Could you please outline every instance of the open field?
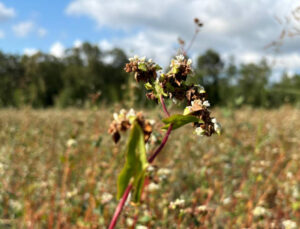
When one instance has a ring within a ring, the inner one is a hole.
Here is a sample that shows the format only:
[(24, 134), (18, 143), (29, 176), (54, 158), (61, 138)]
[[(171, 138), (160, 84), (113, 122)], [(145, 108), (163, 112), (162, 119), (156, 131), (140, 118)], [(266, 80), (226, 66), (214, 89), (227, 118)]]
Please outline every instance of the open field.
[[(117, 228), (129, 228), (137, 218), (137, 224), (154, 228), (282, 228), (283, 222), (295, 221), (300, 228), (300, 110), (289, 107), (284, 107), (278, 110), (255, 110), (246, 108), (233, 113), (220, 110), (212, 112), (225, 129), (223, 135), (209, 138), (201, 138), (192, 134), (192, 127), (187, 126), (173, 132), (165, 148), (154, 163), (155, 167), (148, 186), (144, 191), (141, 205), (137, 207), (128, 205), (122, 215)], [(104, 228), (108, 225), (117, 202), (115, 198), (116, 190), (116, 177), (122, 166), (123, 160), (122, 150), (125, 144), (125, 137), (116, 147), (107, 132), (113, 110), (4, 110), (0, 111), (0, 228)], [(160, 112), (150, 111), (148, 117), (157, 119), (156, 130), (160, 128), (159, 116), (164, 115)], [(169, 207), (177, 198), (185, 201), (175, 209)]]

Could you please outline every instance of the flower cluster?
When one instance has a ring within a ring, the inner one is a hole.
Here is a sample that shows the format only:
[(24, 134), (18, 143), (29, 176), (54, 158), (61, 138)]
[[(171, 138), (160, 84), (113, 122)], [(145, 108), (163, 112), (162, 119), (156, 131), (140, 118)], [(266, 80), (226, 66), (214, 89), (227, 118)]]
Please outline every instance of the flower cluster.
[(135, 80), (138, 82), (142, 81), (145, 82), (151, 82), (157, 78), (157, 71), (161, 69), (161, 67), (153, 62), (152, 59), (150, 59), (146, 60), (146, 57), (139, 58), (138, 56), (134, 56), (133, 58), (129, 58), (130, 63), (127, 63), (124, 69), (127, 73), (129, 73), (133, 72), (134, 74)]
[(130, 61), (125, 68), (126, 72), (134, 72), (136, 81), (143, 81), (145, 87), (148, 91), (146, 95), (149, 99), (156, 101), (162, 96), (171, 99), (176, 103), (178, 101), (185, 101), (187, 105), (182, 114), (196, 116), (200, 121), (194, 123), (195, 133), (200, 136), (210, 136), (215, 133), (220, 134), (221, 130), (221, 125), (215, 120), (217, 119), (211, 117), (208, 108), (210, 106), (205, 89), (201, 85), (191, 84), (187, 84), (187, 78), (192, 74), (192, 66), (191, 68), (192, 60), (190, 59), (186, 59), (183, 55), (179, 55), (171, 60), (170, 69), (167, 73), (162, 73), (158, 78), (156, 70), (161, 68), (150, 60), (146, 61), (146, 58), (138, 58), (137, 56), (129, 59)]
[(159, 81), (163, 90), (167, 95), (170, 99), (182, 101), (186, 98), (186, 92), (189, 88), (189, 86), (185, 83), (187, 79), (188, 75), (192, 73), (191, 65), (193, 60), (189, 59), (188, 60), (182, 55), (178, 55), (180, 56), (176, 56), (176, 58), (171, 60), (170, 68), (169, 72), (160, 76)]
[(188, 94), (192, 94), (191, 98), (195, 98), (193, 99), (188, 99), (188, 104), (189, 104), (184, 110), (183, 114), (186, 115), (191, 115), (195, 116), (199, 118), (200, 122), (194, 123), (195, 131), (195, 133), (199, 136), (210, 136), (215, 133), (220, 134), (221, 132), (221, 127), (220, 125), (215, 118), (210, 117), (210, 112), (207, 108), (211, 105), (210, 104), (208, 100), (206, 100), (206, 96), (205, 91), (203, 87), (199, 85), (196, 85), (196, 86), (188, 91)]
[(133, 109), (130, 109), (127, 113), (127, 111), (123, 109), (118, 113), (114, 113), (113, 116), (114, 119), (111, 124), (109, 128), (108, 133), (112, 135), (113, 141), (116, 143), (120, 140), (121, 136), (120, 132), (124, 132), (131, 128), (132, 125), (134, 121), (137, 121), (144, 133), (145, 142), (147, 142), (149, 139), (152, 132), (152, 129), (151, 120), (146, 120), (141, 112), (136, 113)]

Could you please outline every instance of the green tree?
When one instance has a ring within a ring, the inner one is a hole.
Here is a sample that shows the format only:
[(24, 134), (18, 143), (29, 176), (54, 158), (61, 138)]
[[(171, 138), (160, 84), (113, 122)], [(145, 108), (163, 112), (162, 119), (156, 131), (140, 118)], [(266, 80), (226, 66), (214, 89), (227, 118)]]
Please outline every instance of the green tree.
[(219, 54), (215, 51), (211, 49), (208, 49), (203, 55), (199, 56), (197, 60), (196, 73), (196, 78), (199, 82), (201, 84), (207, 89), (209, 100), (214, 104), (220, 104), (221, 101), (219, 89), (220, 83), (220, 78), (222, 71), (224, 67), (224, 63), (221, 58)]

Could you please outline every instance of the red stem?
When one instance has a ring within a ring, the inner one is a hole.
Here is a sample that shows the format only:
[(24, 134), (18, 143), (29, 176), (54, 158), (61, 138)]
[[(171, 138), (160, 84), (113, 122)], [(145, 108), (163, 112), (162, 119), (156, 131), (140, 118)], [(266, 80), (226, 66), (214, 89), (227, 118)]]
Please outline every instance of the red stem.
[[(120, 215), (128, 197), (130, 192), (132, 188), (132, 184), (129, 184), (126, 189), (116, 209), (115, 210), (113, 217), (111, 221), (108, 229), (114, 229)], [(148, 158), (148, 162), (151, 163), (153, 162), (156, 157), (163, 148), (167, 142), (169, 136), (172, 130), (172, 125), (170, 125), (162, 141), (162, 142), (155, 152)], [(166, 115), (169, 117), (170, 115), (168, 111), (164, 102), (163, 96), (161, 96), (160, 99), (163, 109)]]
[(169, 136), (172, 130), (172, 125), (170, 125), (162, 141), (162, 142), (155, 152), (148, 158), (148, 162), (151, 163), (153, 162), (155, 158), (163, 148), (167, 142)]
[(163, 96), (161, 94), (160, 98), (160, 102), (161, 100), (162, 107), (166, 115), (169, 117), (170, 115), (168, 111), (164, 102)]
[(126, 189), (116, 209), (110, 224), (109, 227), (109, 229), (114, 229), (115, 226), (117, 222), (119, 216), (125, 204), (130, 192), (132, 188), (132, 184), (129, 184)]

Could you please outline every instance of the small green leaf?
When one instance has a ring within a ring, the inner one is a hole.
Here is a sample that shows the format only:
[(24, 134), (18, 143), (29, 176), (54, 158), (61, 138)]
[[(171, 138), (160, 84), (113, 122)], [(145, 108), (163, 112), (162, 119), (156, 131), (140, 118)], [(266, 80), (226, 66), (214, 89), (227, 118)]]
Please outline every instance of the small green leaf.
[(144, 139), (144, 135), (142, 130), (138, 123), (135, 121), (131, 130), (126, 149), (125, 153), (126, 161), (124, 166), (118, 177), (118, 189), (117, 198), (120, 199), (129, 183), (133, 180), (133, 196), (132, 200), (135, 202), (139, 202), (141, 194), (141, 190), (142, 190), (145, 177), (145, 171), (148, 164), (147, 160)]
[(168, 128), (172, 123), (173, 127), (173, 130), (178, 128), (189, 123), (193, 122), (197, 122), (201, 123), (202, 121), (198, 118), (194, 116), (190, 115), (186, 115), (176, 114), (162, 120), (166, 125), (162, 128), (164, 129), (168, 129)]
[(154, 89), (153, 88), (153, 86), (148, 82), (144, 84), (145, 88), (148, 90)]
[(145, 63), (142, 62), (138, 64), (138, 69), (146, 72), (147, 71), (147, 67)]
[(158, 99), (161, 95), (166, 96), (168, 95), (166, 94), (161, 86), (158, 81), (155, 81), (154, 86), (155, 84), (155, 93)]
[(172, 73), (177, 74), (179, 72), (179, 68), (175, 67), (172, 68)]
[(156, 65), (155, 67), (156, 71), (162, 70), (162, 67), (157, 64)]

